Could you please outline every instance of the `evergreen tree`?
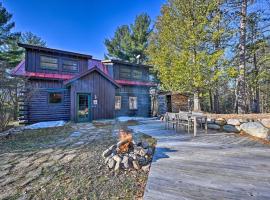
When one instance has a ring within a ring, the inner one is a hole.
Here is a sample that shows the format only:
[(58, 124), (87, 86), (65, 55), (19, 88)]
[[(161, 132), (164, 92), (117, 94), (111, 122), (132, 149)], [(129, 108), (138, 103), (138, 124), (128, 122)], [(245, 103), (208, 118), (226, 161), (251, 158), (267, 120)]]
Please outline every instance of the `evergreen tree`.
[(22, 33), (20, 39), (20, 43), (28, 44), (37, 46), (46, 47), (46, 42), (40, 37), (36, 35), (31, 32), (24, 32), (26, 33)]
[(150, 26), (151, 22), (150, 17), (146, 14), (142, 14), (137, 16), (134, 24), (128, 25), (123, 25), (117, 28), (113, 38), (105, 40), (105, 45), (109, 54), (105, 55), (110, 58), (114, 58), (131, 62), (145, 63), (147, 59), (146, 54), (146, 49), (148, 45), (148, 39), (151, 32)]
[(215, 14), (218, 9), (219, 3), (214, 0), (210, 1), (202, 0), (170, 0), (162, 8), (162, 15), (158, 18), (155, 31), (151, 39), (148, 52), (149, 51), (150, 63), (154, 65), (163, 88), (167, 90), (183, 92), (189, 92), (194, 94), (194, 110), (200, 110), (199, 93), (209, 86), (212, 80), (210, 76), (212, 68), (218, 65), (219, 60), (223, 57), (224, 51), (222, 48), (211, 48), (214, 40), (224, 34), (224, 30), (213, 31), (222, 16)]

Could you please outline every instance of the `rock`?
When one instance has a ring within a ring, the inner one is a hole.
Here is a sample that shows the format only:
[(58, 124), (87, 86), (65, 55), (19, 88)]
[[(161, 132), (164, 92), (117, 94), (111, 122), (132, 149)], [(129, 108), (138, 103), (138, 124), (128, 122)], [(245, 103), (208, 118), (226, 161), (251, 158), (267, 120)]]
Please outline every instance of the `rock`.
[(249, 121), (246, 119), (239, 119), (239, 121), (242, 125), (242, 123), (247, 123)]
[(141, 168), (144, 172), (149, 172), (150, 170), (150, 164), (146, 165)]
[(149, 143), (145, 141), (144, 140), (141, 144), (141, 146), (145, 149), (147, 149), (149, 147)]
[(235, 126), (231, 125), (224, 125), (223, 128), (224, 131), (228, 132), (239, 133), (239, 131)]
[(105, 158), (112, 154), (114, 154), (115, 156), (116, 152), (116, 145), (112, 145), (112, 146), (105, 150), (102, 154), (103, 157)]
[(114, 170), (117, 171), (120, 169), (120, 162), (116, 162)]
[(148, 159), (147, 159), (144, 157), (140, 157), (139, 156), (138, 161), (141, 166), (144, 166), (148, 164)]
[(221, 126), (220, 128), (220, 125), (216, 124), (207, 124), (207, 127), (210, 129), (220, 130)]
[(152, 156), (153, 154), (153, 148), (149, 147), (147, 151), (147, 155), (148, 155)]
[(114, 170), (116, 171), (120, 169), (120, 166), (122, 159), (119, 155), (115, 155), (114, 157), (113, 155), (113, 158), (116, 162)]
[(108, 165), (110, 169), (114, 168), (116, 163), (116, 161), (112, 158), (111, 157), (108, 161)]
[(110, 149), (106, 149), (102, 154), (103, 157), (105, 158), (112, 154), (112, 150)]
[(112, 145), (112, 146), (108, 148), (113, 151), (114, 149), (115, 151), (117, 146), (116, 145)]
[(137, 158), (137, 156), (133, 153), (129, 153), (129, 157), (133, 159), (134, 160), (138, 159)]
[(228, 125), (239, 126), (241, 125), (240, 121), (237, 119), (228, 119), (227, 122)]
[(129, 167), (129, 157), (128, 156), (124, 156), (122, 160), (123, 165), (125, 169), (128, 169)]
[(140, 166), (137, 160), (136, 160), (132, 161), (132, 162), (134, 169), (139, 170), (140, 168)]
[(256, 137), (269, 140), (270, 138), (270, 129), (265, 128), (261, 123), (257, 122), (247, 122), (249, 123), (245, 123), (240, 126), (241, 130), (242, 130), (246, 133)]
[(215, 124), (222, 126), (226, 124), (226, 120), (223, 118), (218, 118), (215, 120)]
[(108, 162), (108, 161), (113, 157), (109, 156), (106, 158), (105, 159), (104, 163), (107, 164)]
[(270, 119), (269, 118), (265, 118), (261, 120), (262, 125), (267, 128), (270, 128)]
[(116, 155), (112, 157), (115, 161), (121, 163), (122, 159), (119, 155)]

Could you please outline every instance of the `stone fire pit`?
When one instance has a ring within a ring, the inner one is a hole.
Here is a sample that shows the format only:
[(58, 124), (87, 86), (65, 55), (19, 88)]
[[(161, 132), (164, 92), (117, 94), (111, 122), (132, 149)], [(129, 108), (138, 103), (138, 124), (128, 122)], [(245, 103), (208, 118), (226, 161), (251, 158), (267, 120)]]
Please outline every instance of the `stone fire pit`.
[(154, 147), (151, 147), (148, 142), (144, 141), (135, 142), (132, 137), (131, 131), (129, 129), (123, 128), (125, 129), (120, 129), (119, 134), (119, 141), (118, 143), (113, 145), (104, 151), (102, 155), (105, 161), (105, 164), (110, 168), (108, 169), (112, 169), (116, 171), (121, 170), (129, 170), (131, 169), (138, 170), (142, 169), (143, 171), (148, 172), (150, 169), (150, 165), (151, 163), (154, 150)]

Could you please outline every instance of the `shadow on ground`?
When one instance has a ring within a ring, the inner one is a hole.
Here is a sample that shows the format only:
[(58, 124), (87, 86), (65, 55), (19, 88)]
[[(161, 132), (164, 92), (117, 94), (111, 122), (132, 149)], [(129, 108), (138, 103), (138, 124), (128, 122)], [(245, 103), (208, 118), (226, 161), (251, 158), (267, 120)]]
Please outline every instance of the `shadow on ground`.
[(176, 152), (177, 152), (177, 150), (173, 150), (169, 148), (163, 148), (157, 147), (155, 150), (155, 155), (152, 162), (155, 162), (160, 159), (169, 158), (169, 154), (168, 156), (167, 153)]

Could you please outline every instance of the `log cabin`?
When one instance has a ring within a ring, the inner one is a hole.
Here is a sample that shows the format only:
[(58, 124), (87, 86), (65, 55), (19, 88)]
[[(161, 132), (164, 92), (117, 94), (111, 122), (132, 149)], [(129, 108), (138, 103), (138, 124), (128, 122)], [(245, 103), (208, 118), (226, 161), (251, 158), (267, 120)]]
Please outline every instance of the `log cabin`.
[(156, 83), (149, 81), (149, 73), (150, 66), (130, 63), (118, 60), (105, 60), (103, 61), (95, 59), (90, 55), (56, 49), (25, 44), (17, 44), (21, 47), (25, 49), (25, 57), (12, 72), (13, 76), (25, 77), (27, 80), (25, 87), (26, 89), (22, 92), (19, 108), (20, 118), (22, 123), (34, 123), (44, 121), (51, 121), (60, 120), (80, 122), (87, 122), (100, 119), (110, 119), (121, 116), (133, 116), (148, 117), (151, 112), (151, 103), (149, 91), (151, 87), (156, 87)]

